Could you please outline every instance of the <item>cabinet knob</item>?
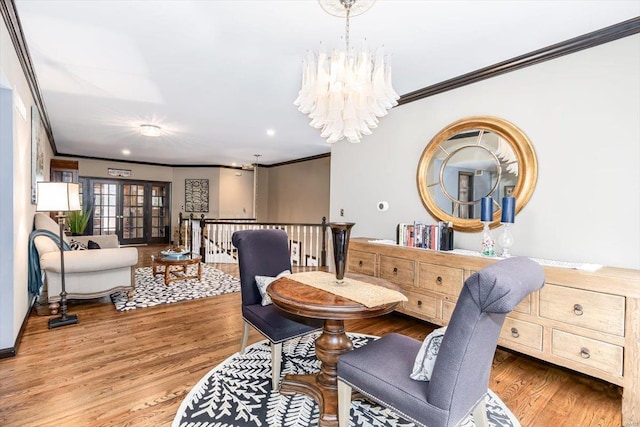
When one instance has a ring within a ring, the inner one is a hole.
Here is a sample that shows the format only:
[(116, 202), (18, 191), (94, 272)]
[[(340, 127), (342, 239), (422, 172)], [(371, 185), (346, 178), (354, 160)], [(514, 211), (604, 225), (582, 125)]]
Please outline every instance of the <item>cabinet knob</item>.
[(398, 268), (396, 267), (393, 268), (393, 273), (396, 274), (397, 274), (398, 270)]
[(359, 262), (359, 267), (362, 267), (363, 266), (363, 262), (361, 259)]
[(580, 351), (580, 356), (584, 359), (589, 359), (590, 357), (590, 351), (588, 348), (584, 347), (582, 347)]
[(583, 314), (583, 306), (580, 304), (574, 304), (573, 309), (574, 314), (578, 316), (582, 316)]
[(511, 329), (511, 335), (515, 338), (519, 338), (519, 332), (517, 328), (513, 327)]
[(422, 306), (423, 303), (420, 299), (419, 301), (418, 299), (417, 304), (419, 307)]
[(441, 285), (443, 280), (441, 276), (437, 276), (436, 281), (437, 284), (440, 285)]

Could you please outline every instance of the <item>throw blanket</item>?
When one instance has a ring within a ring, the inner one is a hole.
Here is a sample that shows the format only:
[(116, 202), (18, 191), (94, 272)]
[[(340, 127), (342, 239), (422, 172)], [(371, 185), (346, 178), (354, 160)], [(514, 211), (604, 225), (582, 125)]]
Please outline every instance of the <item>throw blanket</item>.
[[(42, 275), (42, 271), (40, 267), (40, 261), (36, 246), (35, 245), (35, 238), (39, 236), (45, 236), (51, 239), (59, 246), (60, 239), (58, 235), (47, 230), (33, 230), (29, 236), (28, 251), (29, 264), (28, 277), (28, 289), (30, 294), (34, 296), (40, 294), (40, 289), (43, 283)], [(70, 250), (70, 246), (63, 239), (63, 250)]]

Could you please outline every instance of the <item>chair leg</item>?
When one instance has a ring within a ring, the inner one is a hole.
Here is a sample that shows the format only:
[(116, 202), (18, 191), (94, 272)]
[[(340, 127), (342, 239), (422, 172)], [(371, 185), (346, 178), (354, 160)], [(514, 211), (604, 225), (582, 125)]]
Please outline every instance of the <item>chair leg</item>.
[(272, 390), (277, 390), (278, 388), (280, 377), (282, 354), (282, 343), (271, 343), (272, 371)]
[(487, 416), (486, 407), (486, 396), (476, 405), (472, 412), (475, 424), (476, 427), (489, 427)]
[(338, 417), (339, 427), (349, 427), (352, 388), (341, 380), (338, 380)]
[(240, 350), (240, 354), (244, 354), (244, 353), (248, 340), (250, 326), (248, 322), (244, 322), (243, 334), (242, 337)]

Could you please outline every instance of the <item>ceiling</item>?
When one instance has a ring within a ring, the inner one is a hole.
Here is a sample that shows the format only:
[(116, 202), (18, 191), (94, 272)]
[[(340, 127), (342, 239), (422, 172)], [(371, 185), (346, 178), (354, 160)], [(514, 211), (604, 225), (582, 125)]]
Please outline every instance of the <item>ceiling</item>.
[[(255, 154), (260, 154), (259, 163), (266, 165), (329, 153), (330, 147), (293, 103), (301, 84), (302, 60), (307, 49), (318, 50), (321, 41), (328, 49), (341, 46), (345, 20), (325, 13), (315, 0), (153, 1), (102, 1), (14, 0), (51, 124), (57, 150), (61, 154), (175, 165), (239, 165), (255, 163)], [(640, 16), (640, 1), (517, 1), (425, 1), (379, 0), (365, 13), (351, 19), (351, 42), (356, 46), (364, 37), (372, 50), (383, 45), (392, 65), (394, 89), (401, 95), (581, 35)], [(162, 127), (162, 136), (153, 139), (139, 134), (139, 126), (147, 122)], [(267, 129), (274, 129), (274, 136), (267, 135)]]

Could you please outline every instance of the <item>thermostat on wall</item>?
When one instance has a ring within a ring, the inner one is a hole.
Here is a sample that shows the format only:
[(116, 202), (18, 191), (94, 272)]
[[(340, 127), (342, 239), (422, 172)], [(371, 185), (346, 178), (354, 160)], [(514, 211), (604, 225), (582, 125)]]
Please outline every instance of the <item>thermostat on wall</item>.
[(381, 201), (377, 203), (377, 210), (380, 211), (384, 211), (388, 210), (389, 206), (389, 203), (385, 201)]

